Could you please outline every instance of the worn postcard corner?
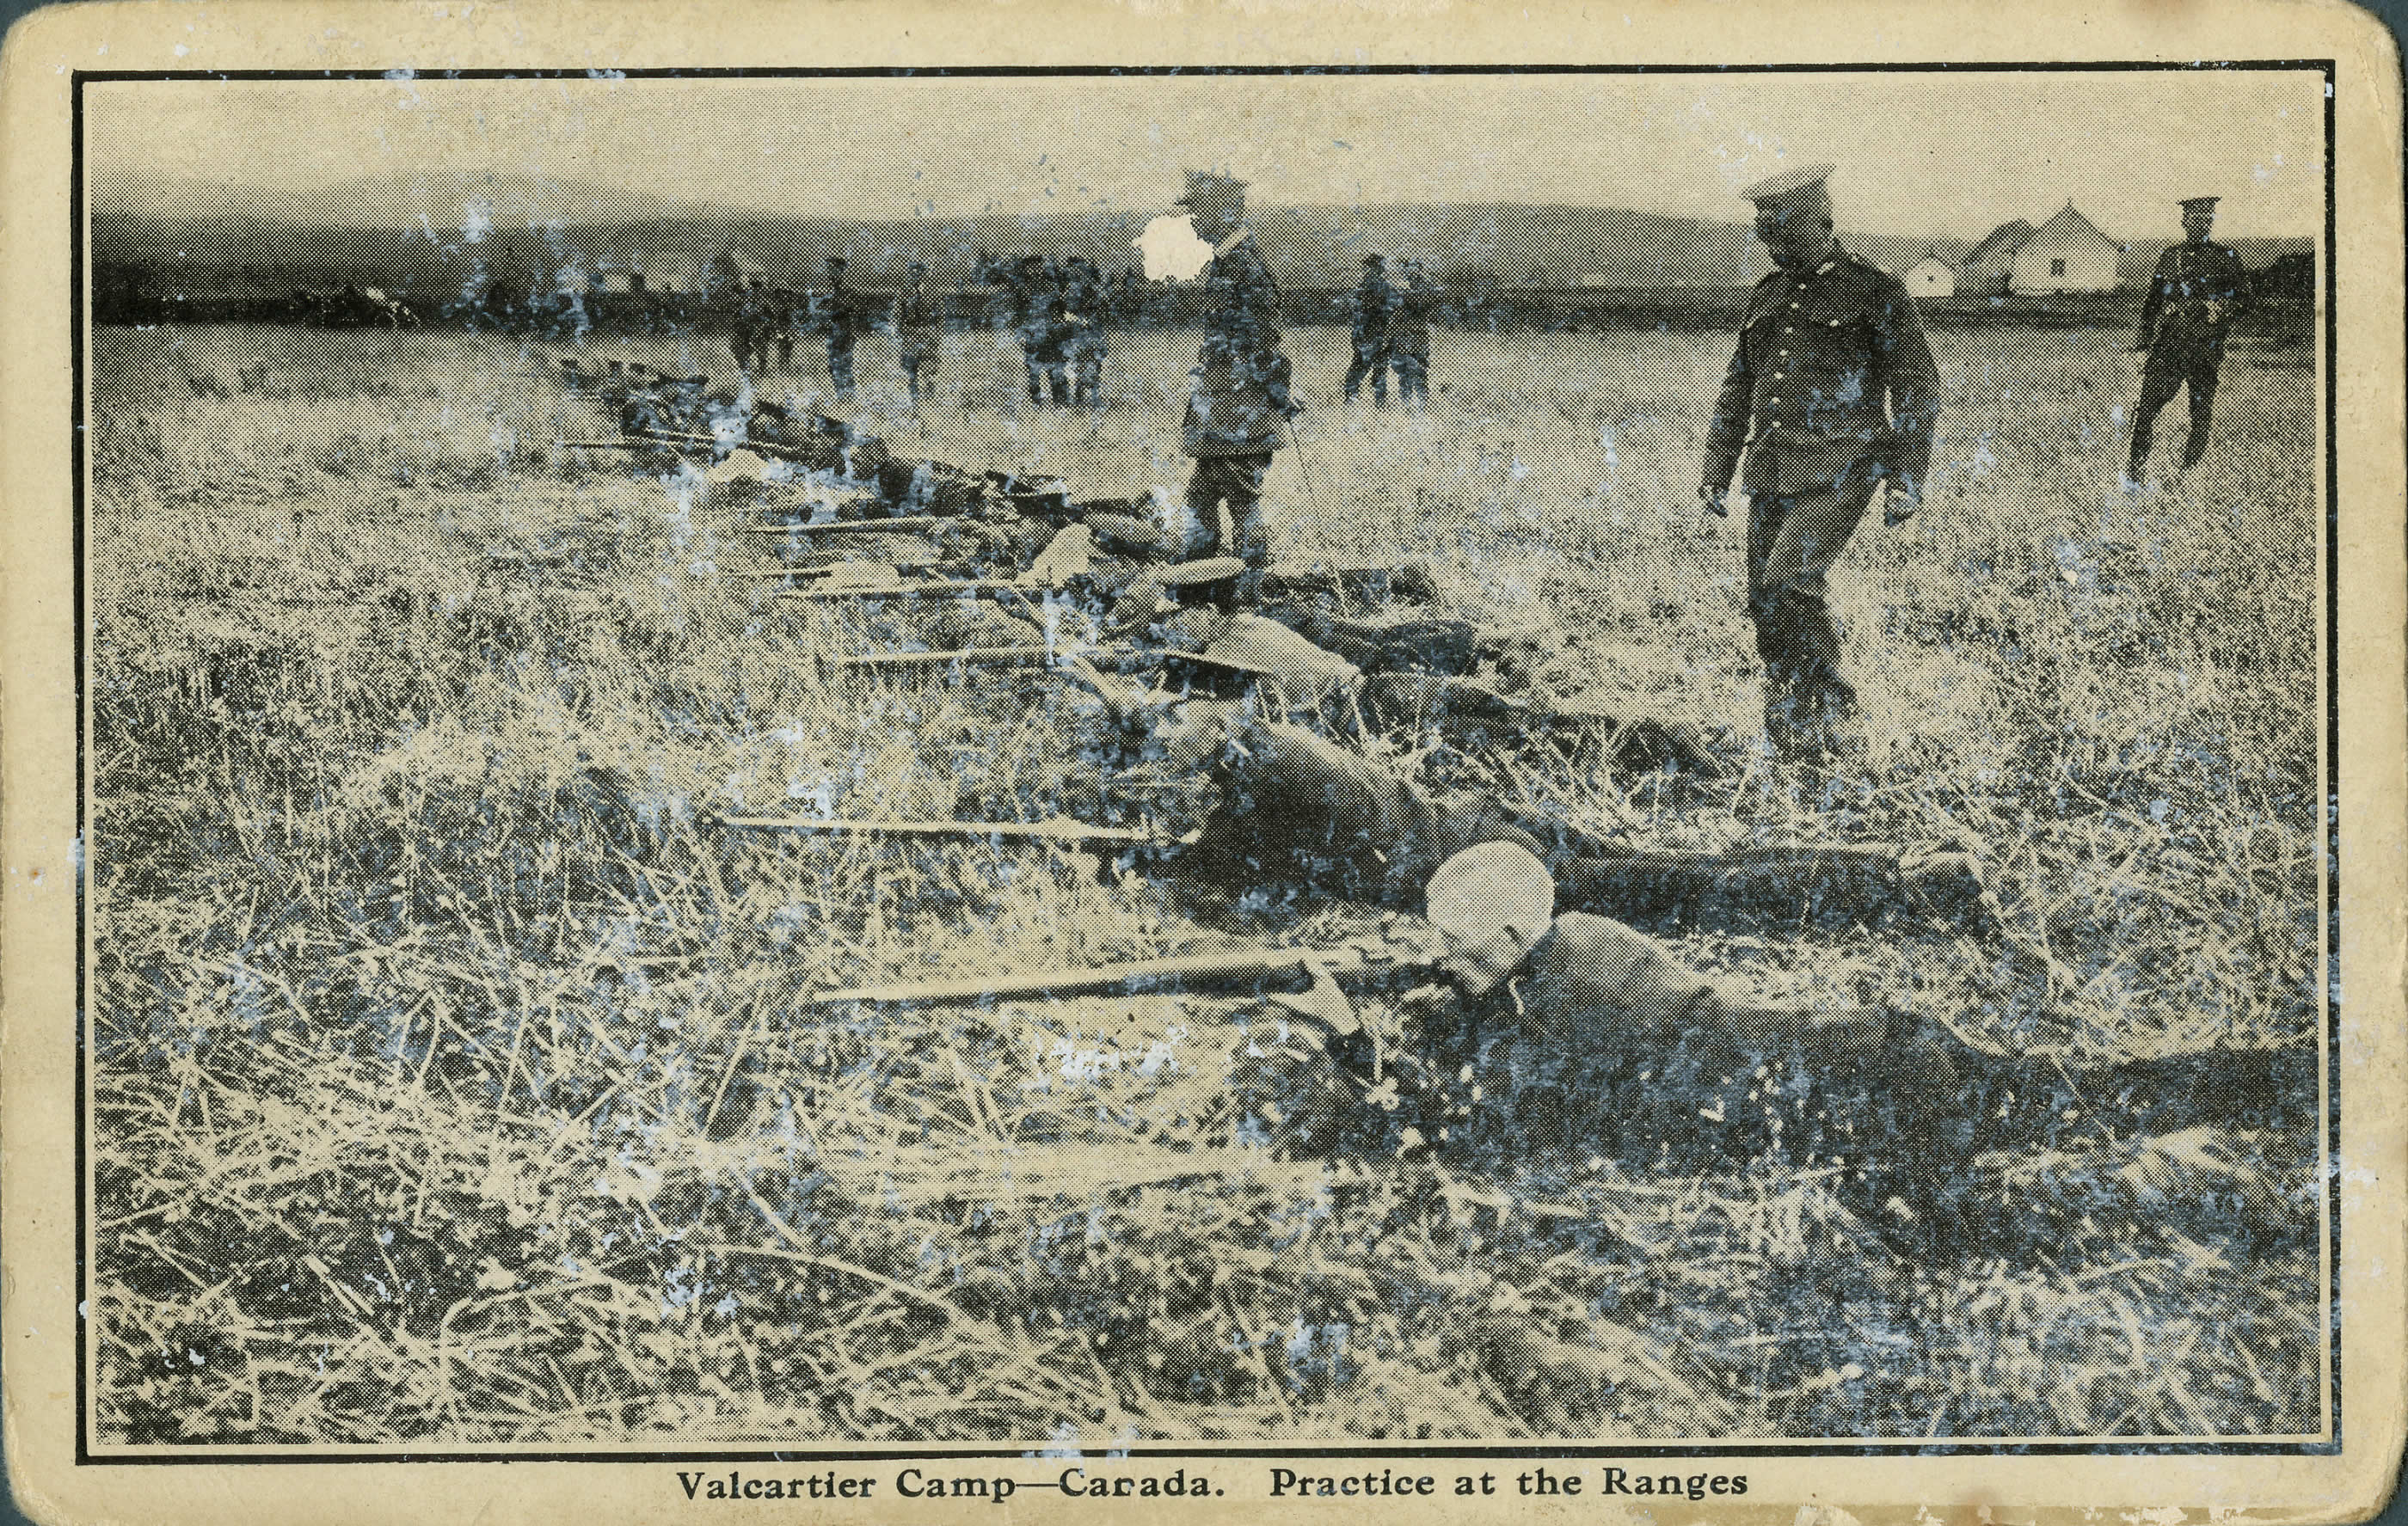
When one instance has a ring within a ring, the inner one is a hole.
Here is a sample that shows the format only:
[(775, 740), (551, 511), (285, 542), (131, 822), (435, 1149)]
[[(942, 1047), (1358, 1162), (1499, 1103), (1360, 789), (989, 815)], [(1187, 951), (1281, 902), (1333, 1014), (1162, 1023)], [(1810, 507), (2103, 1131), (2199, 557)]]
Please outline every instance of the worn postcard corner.
[(2398, 57), (2379, 25), (2346, 6), (1439, 7), (478, 7), (99, 5), (38, 13), (9, 36), (0, 93), (5, 530), (5, 1324), (8, 1476), (44, 1522), (1505, 1519), (1828, 1526), (2364, 1520), (2389, 1494), (2402, 1442), (2402, 260)]

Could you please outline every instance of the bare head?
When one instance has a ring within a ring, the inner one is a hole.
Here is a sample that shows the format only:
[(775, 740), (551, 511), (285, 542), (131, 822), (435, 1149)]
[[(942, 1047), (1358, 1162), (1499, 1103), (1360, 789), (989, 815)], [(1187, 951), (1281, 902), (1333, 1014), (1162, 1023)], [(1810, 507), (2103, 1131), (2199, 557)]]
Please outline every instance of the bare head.
[(1445, 963), (1458, 989), (1466, 995), (1481, 995), (1511, 976), (1554, 923), (1555, 890), (1550, 873), (1537, 857), (1514, 843), (1494, 842), (1469, 849), (1449, 859), (1434, 873), (1426, 889), (1426, 917), (1445, 938), (1449, 952)]

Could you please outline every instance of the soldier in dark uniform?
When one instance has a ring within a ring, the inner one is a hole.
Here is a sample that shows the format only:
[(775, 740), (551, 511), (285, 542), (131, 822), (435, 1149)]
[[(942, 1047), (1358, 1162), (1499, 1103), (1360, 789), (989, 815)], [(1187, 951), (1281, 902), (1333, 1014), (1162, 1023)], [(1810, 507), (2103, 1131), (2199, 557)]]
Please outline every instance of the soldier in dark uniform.
[(757, 280), (731, 293), (729, 313), (730, 349), (740, 375), (758, 366), (767, 369), (767, 342), (764, 335), (765, 299)]
[(1855, 740), (1856, 692), (1839, 671), (1840, 642), (1826, 604), (1826, 579), (1875, 492), (1885, 488), (1885, 520), (1894, 527), (1914, 512), (1928, 462), (1938, 401), (1936, 369), (1912, 301), (1898, 279), (1844, 251), (1835, 240), (1827, 181), (1831, 166), (1817, 165), (1774, 177), (1742, 193), (1756, 205), (1756, 230), (1777, 265), (1754, 290), (1709, 429), (1700, 494), (1713, 515), (1727, 516), (1728, 490), (1743, 452), (1746, 456), (1748, 606), (1762, 663), (1766, 734), (1780, 753), (1802, 761), (1825, 761)]
[(1023, 349), (1027, 394), (1032, 404), (1041, 406), (1046, 402), (1045, 371), (1038, 356), (1047, 345), (1051, 332), (1050, 305), (1059, 294), (1057, 283), (1050, 278), (1043, 256), (1033, 253), (1023, 256), (1010, 281), (1015, 333)]
[(916, 409), (923, 398), (924, 387), (931, 385), (940, 359), (944, 307), (943, 296), (925, 289), (926, 264), (915, 260), (909, 264), (907, 285), (894, 302), (893, 321), (896, 335), (898, 362), (905, 374), (911, 404)]
[(1104, 321), (1110, 294), (1101, 272), (1082, 256), (1072, 256), (1067, 264), (1064, 295), (1072, 330), (1069, 353), (1074, 401), (1093, 406), (1101, 406), (1100, 378), (1109, 345)]
[(820, 326), (827, 345), (827, 368), (836, 397), (850, 401), (854, 393), (853, 355), (860, 316), (855, 309), (854, 295), (844, 284), (849, 262), (840, 256), (826, 259), (829, 284), (820, 314)]
[(1387, 389), (1389, 326), (1398, 293), (1386, 279), (1383, 257), (1374, 252), (1363, 257), (1364, 273), (1354, 293), (1352, 319), (1353, 357), (1342, 385), (1347, 401), (1357, 401), (1366, 376), (1370, 379), (1375, 407), (1384, 407)]
[(1215, 555), (1221, 546), (1220, 510), (1228, 508), (1234, 553), (1248, 564), (1240, 595), (1250, 599), (1271, 560), (1269, 531), (1261, 505), (1262, 488), (1274, 452), (1287, 443), (1283, 425), (1298, 412), (1290, 392), (1291, 365), (1280, 349), (1280, 291), (1259, 247), (1243, 221), (1245, 183), (1222, 175), (1190, 172), (1187, 194), (1180, 199), (1198, 237), (1213, 246), (1204, 275), (1204, 336), (1182, 431), (1183, 449), (1197, 462), (1186, 493), (1186, 553), (1191, 559)]
[(2211, 425), (2213, 406), (2230, 322), (2247, 303), (2246, 275), (2237, 251), (2209, 239), (2219, 197), (2204, 196), (2181, 201), (2186, 241), (2164, 251), (2156, 267), (2133, 350), (2146, 353), (2125, 478), (2128, 485), (2138, 484), (2147, 463), (2155, 420), (2177, 392), (2187, 385), (2190, 423), (2182, 466), (2187, 471), (2203, 457)]
[(1395, 371), (1400, 403), (1426, 405), (1430, 331), (1430, 314), (1440, 292), (1417, 259), (1407, 259), (1402, 265), (1404, 280), (1389, 320), (1386, 348), (1388, 362)]

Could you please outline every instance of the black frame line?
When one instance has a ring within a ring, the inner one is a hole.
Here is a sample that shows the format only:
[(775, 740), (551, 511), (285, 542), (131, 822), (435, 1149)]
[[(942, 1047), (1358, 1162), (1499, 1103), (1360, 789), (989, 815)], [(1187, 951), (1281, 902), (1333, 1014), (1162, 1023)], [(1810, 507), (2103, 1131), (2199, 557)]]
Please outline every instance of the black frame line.
[[(1719, 64), (1437, 64), (629, 68), (376, 70), (77, 70), (72, 73), (69, 202), (73, 637), (76, 715), (76, 1176), (75, 1463), (79, 1466), (382, 1463), (799, 1463), (901, 1462), (946, 1458), (1051, 1461), (1080, 1467), (1093, 1461), (1309, 1459), (1386, 1460), (1627, 1460), (1985, 1456), (2339, 1456), (2343, 1449), (2341, 1276), (2341, 885), (2337, 289), (2337, 59), (2244, 60)], [(87, 755), (86, 465), (88, 458), (85, 96), (87, 84), (262, 81), (294, 83), (416, 80), (840, 79), (1290, 77), (1633, 76), (1885, 74), (2313, 72), (2324, 77), (2325, 221), (2324, 251), (2326, 721), (2319, 774), (2326, 820), (2325, 949), (2326, 1202), (2330, 1379), (2325, 1398), (2329, 1434), (2306, 1441), (1866, 1439), (1768, 1446), (1768, 1438), (1613, 1444), (1596, 1442), (1320, 1447), (1114, 1447), (1088, 1458), (1044, 1444), (906, 1448), (410, 1451), (193, 1449), (95, 1453), (90, 1448), (88, 1231)]]

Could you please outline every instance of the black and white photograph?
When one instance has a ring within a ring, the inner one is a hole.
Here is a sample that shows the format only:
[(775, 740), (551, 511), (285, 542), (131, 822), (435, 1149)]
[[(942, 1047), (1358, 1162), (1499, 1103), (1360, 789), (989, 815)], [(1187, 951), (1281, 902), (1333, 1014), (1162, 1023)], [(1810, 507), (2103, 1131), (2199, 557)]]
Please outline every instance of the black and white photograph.
[(1568, 1464), (1584, 1505), (1713, 1510), (1783, 1455), (2336, 1455), (2350, 1305), (2339, 1298), (2342, 943), (2336, 372), (2334, 62), (2268, 54), (2196, 62), (1834, 66), (759, 68), (93, 70), (73, 83), (77, 492), (76, 1445), (88, 1462), (689, 1458), (653, 1505), (792, 1499), (834, 1513), (1115, 1497), (1285, 1500), (1435, 1491), (1540, 1504)]

